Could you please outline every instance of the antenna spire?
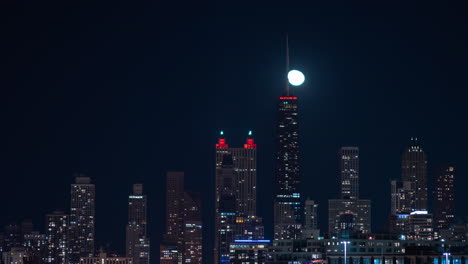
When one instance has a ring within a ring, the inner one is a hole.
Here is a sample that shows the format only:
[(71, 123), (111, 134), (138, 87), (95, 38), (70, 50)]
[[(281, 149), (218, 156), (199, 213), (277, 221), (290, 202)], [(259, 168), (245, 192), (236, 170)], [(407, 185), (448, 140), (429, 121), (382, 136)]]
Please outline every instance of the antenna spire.
[(289, 45), (288, 34), (286, 34), (286, 80), (285, 95), (288, 96), (289, 96), (289, 82), (287, 77), (289, 70)]

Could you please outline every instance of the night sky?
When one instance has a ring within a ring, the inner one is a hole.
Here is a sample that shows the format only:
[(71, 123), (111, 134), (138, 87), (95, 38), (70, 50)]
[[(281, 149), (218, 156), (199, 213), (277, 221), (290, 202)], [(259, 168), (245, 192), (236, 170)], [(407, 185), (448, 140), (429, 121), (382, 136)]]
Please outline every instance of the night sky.
[(214, 147), (219, 129), (223, 129), (230, 146), (241, 146), (249, 130), (253, 130), (258, 149), (259, 214), (264, 217), (271, 238), (276, 105), (285, 83), (285, 35), (289, 34), (291, 67), (303, 70), (307, 79), (305, 85), (292, 91), (299, 97), (303, 195), (319, 202), (319, 225), (326, 232), (327, 200), (339, 197), (338, 149), (346, 144), (361, 147), (361, 198), (372, 199), (374, 232), (385, 229), (390, 208), (390, 179), (400, 178), (401, 153), (411, 137), (419, 137), (428, 155), (429, 181), (432, 188), (434, 168), (445, 163), (455, 165), (456, 215), (461, 218), (468, 215), (468, 194), (463, 187), (468, 185), (467, 93), (468, 81), (468, 8), (460, 3), (394, 2), (388, 4), (317, 1), (306, 5), (289, 1), (279, 5), (250, 4), (242, 8), (229, 1), (219, 5), (199, 2), (189, 5), (183, 3), (165, 4), (155, 1), (9, 1), (0, 5), (1, 36), (0, 53), (0, 121), (0, 226), (31, 217), (39, 230), (43, 229), (44, 215), (56, 209), (69, 210), (69, 194), (74, 172), (82, 172), (93, 178), (97, 191), (97, 242), (123, 253), (128, 195), (134, 182), (142, 182), (149, 197), (149, 221), (154, 262), (158, 259), (158, 247), (164, 227), (165, 172), (169, 170), (185, 170), (187, 190), (203, 192), (206, 254), (212, 246), (214, 194)]

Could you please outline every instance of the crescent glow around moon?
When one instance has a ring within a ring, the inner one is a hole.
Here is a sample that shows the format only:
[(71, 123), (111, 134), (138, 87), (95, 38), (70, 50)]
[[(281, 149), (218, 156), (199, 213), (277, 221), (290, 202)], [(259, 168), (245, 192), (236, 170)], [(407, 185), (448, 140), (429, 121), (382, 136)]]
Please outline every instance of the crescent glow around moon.
[(294, 86), (299, 86), (303, 84), (305, 80), (305, 77), (303, 73), (297, 70), (292, 70), (288, 73), (287, 77), (290, 84)]

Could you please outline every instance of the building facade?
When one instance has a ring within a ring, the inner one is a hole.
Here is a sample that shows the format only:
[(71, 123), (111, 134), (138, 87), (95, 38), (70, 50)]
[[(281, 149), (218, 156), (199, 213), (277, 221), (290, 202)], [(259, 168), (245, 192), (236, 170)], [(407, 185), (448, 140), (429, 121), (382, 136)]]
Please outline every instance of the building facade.
[(434, 213), (435, 227), (437, 231), (449, 229), (454, 222), (454, 180), (454, 167), (450, 166), (444, 166), (439, 168), (436, 175), (436, 178), (434, 194)]
[(414, 203), (413, 207), (411, 211), (428, 210), (428, 200), (427, 173), (427, 159), (426, 154), (421, 146), (418, 142), (417, 138), (412, 138), (410, 146), (403, 152), (402, 159), (402, 182), (410, 182), (414, 197)]
[(143, 193), (143, 184), (133, 184), (133, 193), (129, 195), (128, 206), (128, 222), (126, 228), (126, 257), (131, 258), (134, 264), (149, 264), (150, 260), (150, 245), (147, 230), (147, 197)]
[(301, 235), (302, 213), (302, 205), (300, 187), (300, 167), (299, 134), (298, 103), (298, 97), (290, 96), (287, 88), (284, 96), (279, 97), (277, 108), (278, 109), (276, 131), (276, 159), (274, 201), (274, 239), (284, 239), (299, 238)]
[(71, 197), (70, 220), (70, 239), (69, 243), (70, 249), (70, 262), (75, 263), (79, 262), (80, 257), (84, 257), (93, 256), (95, 249), (94, 245), (95, 237), (95, 185), (91, 183), (91, 178), (80, 175), (75, 178), (75, 183), (71, 185)]
[(46, 215), (46, 226), (47, 248), (47, 253), (45, 259), (46, 263), (61, 264), (65, 264), (69, 261), (68, 257), (69, 243), (69, 215), (59, 211), (54, 212)]

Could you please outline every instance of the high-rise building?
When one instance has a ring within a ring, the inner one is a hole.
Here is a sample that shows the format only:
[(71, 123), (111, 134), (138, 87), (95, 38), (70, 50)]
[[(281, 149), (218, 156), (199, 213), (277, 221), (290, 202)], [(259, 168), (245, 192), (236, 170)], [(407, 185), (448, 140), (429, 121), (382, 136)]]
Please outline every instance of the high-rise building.
[(242, 148), (231, 148), (227, 143), (222, 131), (215, 148), (216, 152), (216, 180), (215, 209), (216, 213), (215, 222), (215, 263), (224, 262), (229, 261), (229, 245), (236, 239), (256, 239), (263, 238), (263, 229), (262, 218), (257, 216), (256, 199), (256, 195), (257, 181), (256, 177), (257, 171), (256, 165), (257, 147), (252, 136), (252, 132), (249, 131), (246, 142)]
[(202, 245), (203, 241), (202, 230), (202, 218), (201, 197), (201, 193), (189, 192), (185, 192), (184, 207), (184, 241), (183, 239), (184, 247), (184, 263), (202, 264)]
[(82, 257), (86, 257), (94, 255), (95, 227), (95, 185), (91, 183), (91, 178), (80, 175), (75, 178), (75, 183), (71, 185), (71, 198), (70, 221), (70, 259), (71, 263), (78, 263), (81, 256)]
[(306, 199), (304, 205), (304, 224), (302, 232), (304, 238), (316, 238), (320, 235), (320, 231), (318, 228), (318, 217), (317, 215), (318, 205), (314, 200)]
[(371, 233), (371, 201), (367, 200), (359, 199), (359, 147), (342, 147), (339, 153), (341, 181), (341, 199), (335, 199), (329, 200), (329, 218), (328, 222), (329, 226), (329, 234), (338, 236), (342, 234), (346, 237), (352, 236), (355, 233)]
[(129, 196), (128, 207), (128, 222), (126, 228), (126, 256), (133, 259), (133, 264), (149, 264), (149, 239), (147, 233), (147, 197), (143, 193), (143, 184), (133, 184), (133, 193)]
[(182, 236), (183, 232), (183, 212), (184, 190), (184, 172), (168, 172), (167, 175), (166, 198), (167, 205), (166, 212), (166, 229), (165, 240), (172, 242), (178, 242)]
[(229, 262), (229, 246), (235, 239), (235, 234), (236, 228), (235, 226), (237, 214), (235, 191), (235, 174), (232, 154), (224, 154), (222, 162), (216, 173), (216, 186), (219, 193), (218, 201), (216, 205), (216, 214), (215, 253), (215, 263), (222, 263)]
[(359, 148), (355, 147), (343, 147), (340, 149), (341, 185), (341, 199), (358, 199), (359, 195)]
[(418, 142), (417, 138), (412, 138), (410, 146), (403, 152), (402, 159), (402, 181), (411, 183), (411, 189), (414, 193), (414, 208), (410, 211), (424, 210), (428, 210), (428, 197), (427, 190), (428, 192), (427, 181), (427, 159), (426, 154)]
[(162, 263), (183, 264), (183, 234), (184, 228), (183, 224), (184, 204), (184, 172), (167, 172), (166, 193), (166, 232), (164, 236), (163, 242), (160, 246), (160, 260)]
[(47, 252), (45, 260), (46, 263), (60, 264), (64, 264), (68, 263), (68, 256), (69, 234), (69, 215), (59, 211), (54, 212), (46, 215), (46, 226), (47, 248)]
[(166, 195), (167, 203), (167, 215), (166, 213), (167, 228), (163, 243), (160, 246), (160, 263), (169, 264), (177, 264), (190, 263), (201, 264), (203, 259), (202, 256), (202, 249), (203, 238), (202, 233), (201, 196), (199, 193), (187, 192), (184, 189), (184, 172), (167, 172), (167, 191)]
[(439, 168), (436, 175), (435, 189), (434, 212), (435, 227), (438, 231), (444, 229), (448, 229), (454, 222), (454, 167), (450, 166), (444, 166)]
[(299, 131), (298, 108), (298, 97), (290, 96), (288, 86), (283, 96), (279, 97), (278, 104), (278, 111), (276, 131), (276, 160), (275, 179), (274, 202), (274, 239), (286, 239), (299, 238), (301, 232), (302, 210), (300, 188), (300, 167), (299, 161), (300, 157), (299, 148)]
[[(256, 194), (257, 182), (257, 147), (252, 136), (252, 131), (249, 131), (247, 140), (242, 148), (230, 148), (222, 131), (221, 134), (216, 145), (216, 168), (218, 169), (221, 165), (224, 154), (230, 154), (233, 161), (233, 166), (235, 173), (235, 180), (234, 187), (236, 199), (236, 210), (240, 216), (257, 216), (256, 200), (257, 192)], [(220, 190), (216, 189), (216, 195), (219, 199)]]

